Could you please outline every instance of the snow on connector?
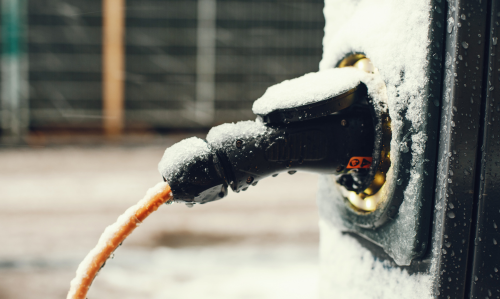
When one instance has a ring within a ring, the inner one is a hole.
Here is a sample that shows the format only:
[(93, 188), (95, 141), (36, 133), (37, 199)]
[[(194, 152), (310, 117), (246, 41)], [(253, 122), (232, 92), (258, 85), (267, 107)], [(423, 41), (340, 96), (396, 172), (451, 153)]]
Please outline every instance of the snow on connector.
[(242, 121), (235, 123), (228, 123), (220, 125), (211, 129), (207, 135), (207, 141), (212, 145), (216, 147), (221, 148), (233, 142), (236, 138), (241, 138), (245, 139), (249, 137), (254, 137), (262, 135), (266, 133), (267, 128), (262, 122), (258, 121)]
[(162, 158), (158, 165), (158, 169), (161, 174), (167, 179), (173, 176), (180, 170), (182, 165), (186, 165), (195, 158), (201, 159), (205, 157), (208, 157), (210, 153), (210, 149), (207, 143), (203, 140), (199, 138), (195, 137), (191, 137), (181, 141), (166, 149)]
[(314, 103), (337, 96), (351, 89), (356, 87), (367, 73), (354, 68), (335, 68), (315, 73), (310, 73), (298, 78), (284, 81), (268, 88), (262, 97), (255, 101), (252, 109), (255, 114), (260, 115), (264, 115), (279, 109), (292, 108)]

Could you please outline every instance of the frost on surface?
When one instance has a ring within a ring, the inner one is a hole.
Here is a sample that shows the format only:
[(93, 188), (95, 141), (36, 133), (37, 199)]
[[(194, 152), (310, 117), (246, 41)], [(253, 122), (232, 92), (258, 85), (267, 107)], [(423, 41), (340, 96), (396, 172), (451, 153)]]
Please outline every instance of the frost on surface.
[(242, 121), (235, 123), (228, 123), (217, 126), (212, 128), (209, 132), (207, 136), (207, 141), (213, 146), (217, 148), (222, 148), (228, 144), (232, 144), (234, 140), (239, 138), (244, 139), (251, 137), (256, 137), (262, 135), (267, 131), (267, 127), (263, 123), (259, 121)]
[[(432, 103), (432, 99), (427, 98), (425, 89), (429, 81), (426, 71), (429, 65), (428, 57), (430, 50), (431, 2), (427, 0), (422, 1), (404, 0), (356, 1), (334, 0), (325, 0), (324, 12), (326, 21), (323, 43), (323, 58), (320, 64), (320, 72), (333, 68), (344, 58), (353, 53), (362, 53), (371, 60), (386, 86), (386, 96), (391, 122), (392, 135), (390, 156), (392, 162), (384, 189), (385, 196), (391, 196), (398, 184), (398, 177), (403, 173), (409, 172), (410, 176), (396, 220), (387, 223), (380, 230), (363, 230), (364, 236), (378, 240), (390, 256), (400, 265), (408, 265), (411, 261), (414, 231), (420, 220), (414, 211), (421, 205), (421, 188), (424, 175), (424, 156), (428, 136), (426, 136), (428, 103)], [(348, 269), (343, 260), (350, 260), (348, 250), (343, 257), (332, 248), (335, 244), (327, 245), (334, 239), (339, 242), (351, 242), (332, 234), (341, 231), (356, 231), (361, 230), (350, 222), (339, 220), (337, 202), (343, 203), (331, 177), (323, 177), (320, 185), (319, 202), (320, 215), (325, 222), (322, 226), (322, 257), (345, 268), (325, 267), (322, 276), (323, 282), (339, 288), (335, 290), (322, 288), (322, 297), (327, 298), (394, 298), (388, 294), (380, 294), (356, 293), (356, 289), (372, 290), (369, 286), (361, 288), (351, 286), (352, 290), (343, 289), (344, 285), (349, 285), (359, 274), (355, 264)], [(378, 268), (383, 268), (382, 263), (370, 261), (374, 270), (366, 270), (367, 274), (382, 277), (378, 279), (367, 277), (375, 291), (382, 289), (377, 285), (384, 285), (390, 277), (394, 279), (410, 277), (399, 281), (399, 288), (413, 290), (415, 295), (398, 293), (394, 286), (385, 285), (386, 288), (395, 290), (396, 298), (429, 298), (427, 292), (431, 287), (428, 282), (428, 274), (417, 278), (403, 273), (386, 273)], [(404, 169), (397, 163), (402, 154), (411, 154), (411, 167)], [(356, 261), (374, 257), (368, 252), (361, 254), (357, 251), (361, 255), (352, 257)], [(377, 89), (367, 85), (372, 96), (380, 98)], [(338, 290), (346, 290), (344, 295), (338, 295)], [(337, 283), (333, 279), (343, 280), (345, 284)], [(343, 251), (344, 243), (336, 248)]]
[(429, 275), (416, 274), (410, 275), (404, 270), (392, 267), (386, 262), (375, 259), (369, 250), (365, 249), (352, 237), (342, 234), (338, 229), (331, 226), (322, 219), (320, 223), (321, 241), (320, 245), (321, 267), (320, 298), (342, 298), (371, 299), (375, 298), (394, 299), (423, 299), (432, 298), (430, 292), (432, 280)]
[[(386, 84), (389, 108), (394, 136), (393, 142), (400, 138), (403, 117), (411, 121), (413, 131), (420, 132), (425, 124), (425, 115), (427, 103), (427, 99), (422, 95), (424, 86), (427, 82), (426, 72), (429, 41), (428, 36), (429, 29), (430, 5), (429, 1), (393, 0), (369, 1), (358, 1), (326, 0), (324, 12), (326, 21), (323, 58), (320, 64), (321, 71), (333, 68), (339, 61), (352, 52), (363, 53), (370, 59), (379, 72)], [(397, 157), (396, 147), (392, 147), (391, 157)]]
[(284, 81), (268, 88), (262, 97), (255, 101), (252, 109), (255, 114), (264, 115), (276, 110), (281, 109), (297, 107), (325, 100), (341, 94), (355, 87), (360, 83), (361, 79), (366, 73), (354, 68), (337, 68), (315, 73), (310, 73), (298, 78)]
[(181, 141), (177, 143), (166, 149), (164, 154), (158, 165), (158, 169), (160, 173), (166, 179), (167, 179), (175, 175), (177, 171), (182, 168), (182, 165), (189, 164), (195, 157), (201, 160), (204, 156), (209, 157), (210, 149), (207, 143), (203, 140), (199, 138), (195, 137), (191, 137)]

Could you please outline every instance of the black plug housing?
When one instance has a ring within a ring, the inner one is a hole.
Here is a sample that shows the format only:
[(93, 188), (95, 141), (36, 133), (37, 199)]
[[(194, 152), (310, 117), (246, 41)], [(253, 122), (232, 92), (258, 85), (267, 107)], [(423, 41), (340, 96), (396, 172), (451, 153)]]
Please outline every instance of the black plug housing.
[[(298, 171), (305, 171), (323, 174), (341, 174), (354, 176), (355, 186), (345, 186), (357, 192), (361, 191), (369, 186), (374, 177), (376, 164), (357, 169), (348, 169), (352, 157), (365, 157), (367, 161), (377, 164), (378, 158), (374, 152), (377, 136), (375, 126), (377, 117), (367, 95), (367, 88), (362, 83), (358, 87), (339, 96), (303, 106), (274, 111), (267, 115), (260, 115), (256, 122), (241, 122), (234, 124), (226, 124), (213, 128), (208, 135), (208, 144), (205, 151), (198, 157), (193, 157), (175, 171), (166, 176), (168, 172), (160, 169), (165, 180), (170, 184), (175, 200), (190, 203), (204, 203), (223, 198), (227, 193), (227, 185), (235, 192), (244, 191), (264, 178), (282, 172), (294, 173)], [(345, 178), (345, 182), (353, 181)]]
[(183, 202), (204, 203), (222, 198), (227, 195), (227, 185), (223, 173), (222, 167), (215, 152), (216, 151), (210, 150), (199, 156), (194, 156), (185, 163), (179, 163), (176, 171), (172, 172), (166, 171), (169, 169), (163, 169), (162, 174), (164, 180), (168, 182), (174, 195), (174, 200)]

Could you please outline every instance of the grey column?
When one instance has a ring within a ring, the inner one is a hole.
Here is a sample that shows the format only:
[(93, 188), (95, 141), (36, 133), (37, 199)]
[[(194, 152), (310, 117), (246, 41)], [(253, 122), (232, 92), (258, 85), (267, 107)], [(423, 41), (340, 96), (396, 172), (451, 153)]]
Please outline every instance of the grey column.
[(197, 69), (196, 92), (195, 121), (203, 125), (210, 126), (214, 119), (215, 86), (216, 38), (216, 0), (198, 0), (198, 16), (197, 39)]
[(28, 81), (28, 60), (26, 52), (27, 27), (26, 22), (26, 8), (27, 4), (25, 0), (2, 0), (2, 44), (1, 73), (2, 77), (1, 82), (1, 124), (3, 141), (9, 143), (16, 143), (21, 141), (23, 136), (27, 133), (29, 124)]

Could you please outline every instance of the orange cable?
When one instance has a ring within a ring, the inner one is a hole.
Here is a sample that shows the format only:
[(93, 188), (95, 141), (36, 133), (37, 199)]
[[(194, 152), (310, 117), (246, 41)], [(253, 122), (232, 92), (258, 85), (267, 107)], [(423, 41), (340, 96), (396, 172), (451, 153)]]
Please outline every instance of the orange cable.
[[(81, 279), (81, 281), (75, 285), (73, 281), (67, 299), (85, 299), (88, 291), (94, 279), (107, 260), (116, 249), (137, 226), (147, 218), (150, 214), (158, 209), (160, 205), (172, 200), (173, 196), (169, 184), (163, 183), (165, 187), (158, 193), (153, 196), (129, 218), (109, 240), (106, 240), (106, 246), (93, 256), (90, 264), (85, 271), (86, 272)], [(78, 279), (75, 277), (74, 281)], [(88, 254), (91, 255), (92, 251)], [(100, 245), (98, 244), (96, 248)]]

